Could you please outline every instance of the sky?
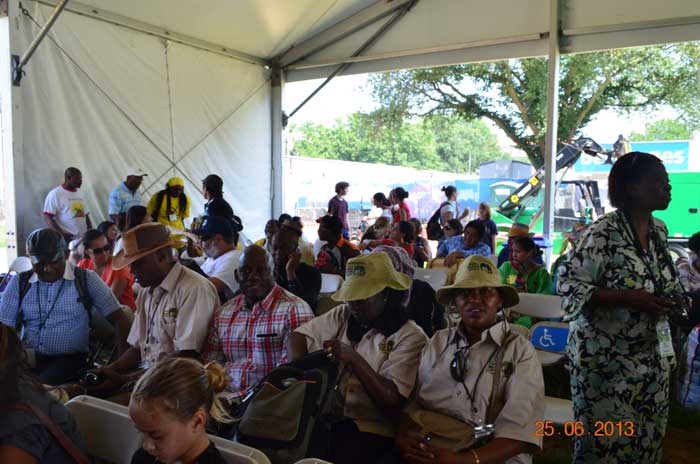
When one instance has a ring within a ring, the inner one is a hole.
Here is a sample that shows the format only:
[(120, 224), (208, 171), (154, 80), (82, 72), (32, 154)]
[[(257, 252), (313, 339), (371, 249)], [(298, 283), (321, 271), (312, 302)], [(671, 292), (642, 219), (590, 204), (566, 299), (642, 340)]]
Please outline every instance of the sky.
[[(337, 119), (358, 111), (368, 112), (377, 107), (367, 88), (367, 75), (336, 77), (299, 111), (289, 122), (299, 124), (309, 121), (326, 125), (331, 125)], [(673, 113), (669, 111), (662, 111), (654, 113), (645, 118), (641, 115), (626, 117), (621, 116), (610, 110), (602, 111), (582, 132), (586, 136), (592, 138), (600, 143), (614, 143), (620, 133), (628, 136), (632, 132), (644, 132), (646, 122), (673, 117)], [(315, 90), (323, 81), (323, 79), (294, 83), (290, 83), (285, 86), (284, 109), (288, 114), (296, 108), (300, 102)], [(491, 124), (489, 124), (503, 146), (508, 146), (512, 145), (508, 137)]]

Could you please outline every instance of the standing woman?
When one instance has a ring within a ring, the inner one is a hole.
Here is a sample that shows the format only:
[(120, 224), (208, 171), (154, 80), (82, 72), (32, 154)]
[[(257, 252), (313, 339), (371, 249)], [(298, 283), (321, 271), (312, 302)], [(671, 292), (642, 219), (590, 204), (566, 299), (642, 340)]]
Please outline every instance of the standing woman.
[(496, 239), (498, 232), (497, 225), (491, 218), (491, 210), (490, 205), (486, 202), (480, 202), (478, 209), (478, 220), (484, 224), (485, 228), (485, 233), (482, 241), (491, 247), (491, 253), (495, 255), (496, 245)]
[(380, 217), (385, 217), (390, 220), (394, 219), (393, 218), (391, 207), (392, 205), (389, 199), (382, 192), (378, 192), (373, 195), (372, 203), (374, 207), (380, 209), (381, 211)]
[(444, 186), (440, 189), (446, 195), (446, 201), (440, 209), (440, 224), (445, 225), (452, 219), (459, 219), (460, 221), (466, 217), (469, 213), (469, 209), (465, 208), (460, 216), (457, 203), (458, 193), (457, 188), (451, 185), (449, 186)]
[[(563, 297), (564, 319), (571, 322), (568, 349), (572, 397), (575, 421), (582, 421), (587, 433), (574, 439), (573, 462), (642, 463), (661, 463), (662, 448), (669, 411), (669, 373), (675, 362), (667, 315), (680, 291), (678, 276), (668, 252), (667, 230), (663, 222), (652, 217), (652, 211), (667, 209), (671, 197), (671, 188), (665, 168), (658, 158), (648, 153), (632, 152), (618, 159), (609, 173), (609, 198), (616, 211), (608, 214), (589, 227), (559, 271), (557, 290)], [(596, 421), (609, 421), (621, 425), (621, 432), (604, 437), (594, 437)]]
[(400, 221), (406, 221), (411, 218), (411, 213), (410, 209), (404, 200), (408, 198), (409, 194), (406, 190), (401, 187), (396, 187), (390, 192), (390, 196), (389, 198), (393, 206), (393, 222), (396, 223)]

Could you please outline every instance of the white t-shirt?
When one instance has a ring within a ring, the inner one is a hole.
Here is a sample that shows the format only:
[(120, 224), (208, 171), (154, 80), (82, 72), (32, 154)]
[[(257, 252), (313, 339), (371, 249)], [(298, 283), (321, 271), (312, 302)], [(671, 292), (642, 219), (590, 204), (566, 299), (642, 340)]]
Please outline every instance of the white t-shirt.
[(53, 216), (56, 222), (63, 231), (75, 237), (81, 236), (87, 229), (86, 218), (89, 212), (85, 198), (79, 190), (73, 191), (69, 191), (62, 186), (58, 186), (49, 192), (45, 200), (44, 208), (44, 212)]
[(235, 270), (239, 268), (240, 264), (239, 259), (243, 251), (234, 249), (221, 255), (217, 258), (207, 258), (201, 266), (201, 269), (210, 277), (214, 277), (220, 280), (226, 284), (232, 292), (236, 293), (239, 289), (239, 285), (235, 278)]
[(442, 220), (446, 215), (449, 212), (453, 213), (452, 214), (452, 218), (457, 219), (458, 219), (457, 214), (456, 206), (455, 203), (457, 202), (448, 202), (441, 208), (440, 213), (440, 221), (442, 225)]

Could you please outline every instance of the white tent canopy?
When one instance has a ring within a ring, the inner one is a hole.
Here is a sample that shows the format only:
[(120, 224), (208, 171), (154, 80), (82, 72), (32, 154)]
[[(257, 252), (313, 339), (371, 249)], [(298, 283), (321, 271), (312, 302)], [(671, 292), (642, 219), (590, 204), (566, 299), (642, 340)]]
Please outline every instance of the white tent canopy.
[(185, 177), (194, 215), (202, 211), (201, 179), (212, 171), (224, 177), (226, 197), (243, 220), (250, 237), (257, 237), (270, 213), (278, 214), (282, 204), (282, 91), (284, 82), (326, 77), (343, 65), (343, 74), (519, 57), (574, 52), (688, 40), (700, 40), (700, 2), (693, 0), (615, 0), (493, 0), (486, 2), (459, 0), (212, 0), (195, 2), (183, 0), (71, 0), (25, 69), (26, 73), (19, 87), (10, 86), (9, 53), (21, 55), (54, 10), (55, 0), (22, 0), (23, 14), (18, 0), (8, 0), (8, 17), (0, 19), (0, 34), (9, 38), (9, 48), (0, 53), (4, 73), (0, 84), (5, 198), (10, 246), (42, 223), (43, 199), (49, 189), (61, 182), (64, 168), (77, 165), (84, 173), (84, 189), (93, 220), (107, 218), (107, 194), (123, 177), (129, 164), (147, 169), (144, 197), (149, 198), (172, 174)]

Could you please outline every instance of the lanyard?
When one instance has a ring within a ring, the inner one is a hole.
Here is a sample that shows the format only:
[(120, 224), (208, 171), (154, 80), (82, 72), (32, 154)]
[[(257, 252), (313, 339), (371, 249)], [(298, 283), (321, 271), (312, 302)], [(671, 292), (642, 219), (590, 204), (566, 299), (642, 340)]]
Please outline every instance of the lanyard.
[(154, 291), (159, 291), (158, 299), (155, 305), (155, 310), (154, 305), (155, 295), (152, 295), (149, 304), (147, 315), (148, 321), (146, 337), (146, 343), (147, 345), (151, 343), (151, 334), (155, 317), (158, 312), (158, 308), (165, 293), (166, 292), (159, 287), (157, 287)]
[[(644, 264), (648, 274), (654, 285), (656, 295), (658, 296), (664, 294), (664, 287), (662, 282), (658, 279), (652, 269), (650, 256), (652, 249), (651, 244), (656, 249), (657, 253), (663, 253), (663, 252), (656, 238), (656, 230), (651, 220), (647, 226), (649, 229), (649, 243), (650, 241), (649, 253), (645, 252), (641, 246), (641, 242), (635, 230), (629, 217), (625, 212), (621, 216), (627, 233), (631, 236), (637, 254)], [(657, 259), (657, 263), (660, 278), (662, 271), (660, 267), (661, 265)]]
[[(470, 392), (466, 384), (466, 373), (461, 383), (472, 405), (473, 411), (476, 414), (476, 405), (474, 401), (474, 398), (476, 394), (481, 377), (484, 372), (494, 357), (500, 350), (503, 346), (498, 346), (492, 353), (484, 365), (481, 369), (477, 376), (472, 392)], [(466, 346), (458, 349), (467, 349), (468, 352), (465, 355), (465, 368), (466, 366), (466, 360), (468, 357), (469, 351), (471, 351), (471, 346)]]
[[(65, 283), (65, 279), (62, 279), (61, 284), (53, 302), (44, 318), (43, 311), (41, 307), (40, 288), (39, 282), (37, 282), (37, 304), (39, 311), (39, 322), (38, 333), (41, 334), (50, 316), (53, 311), (62, 292)], [(49, 300), (50, 294), (50, 284), (47, 288), (46, 300)]]

